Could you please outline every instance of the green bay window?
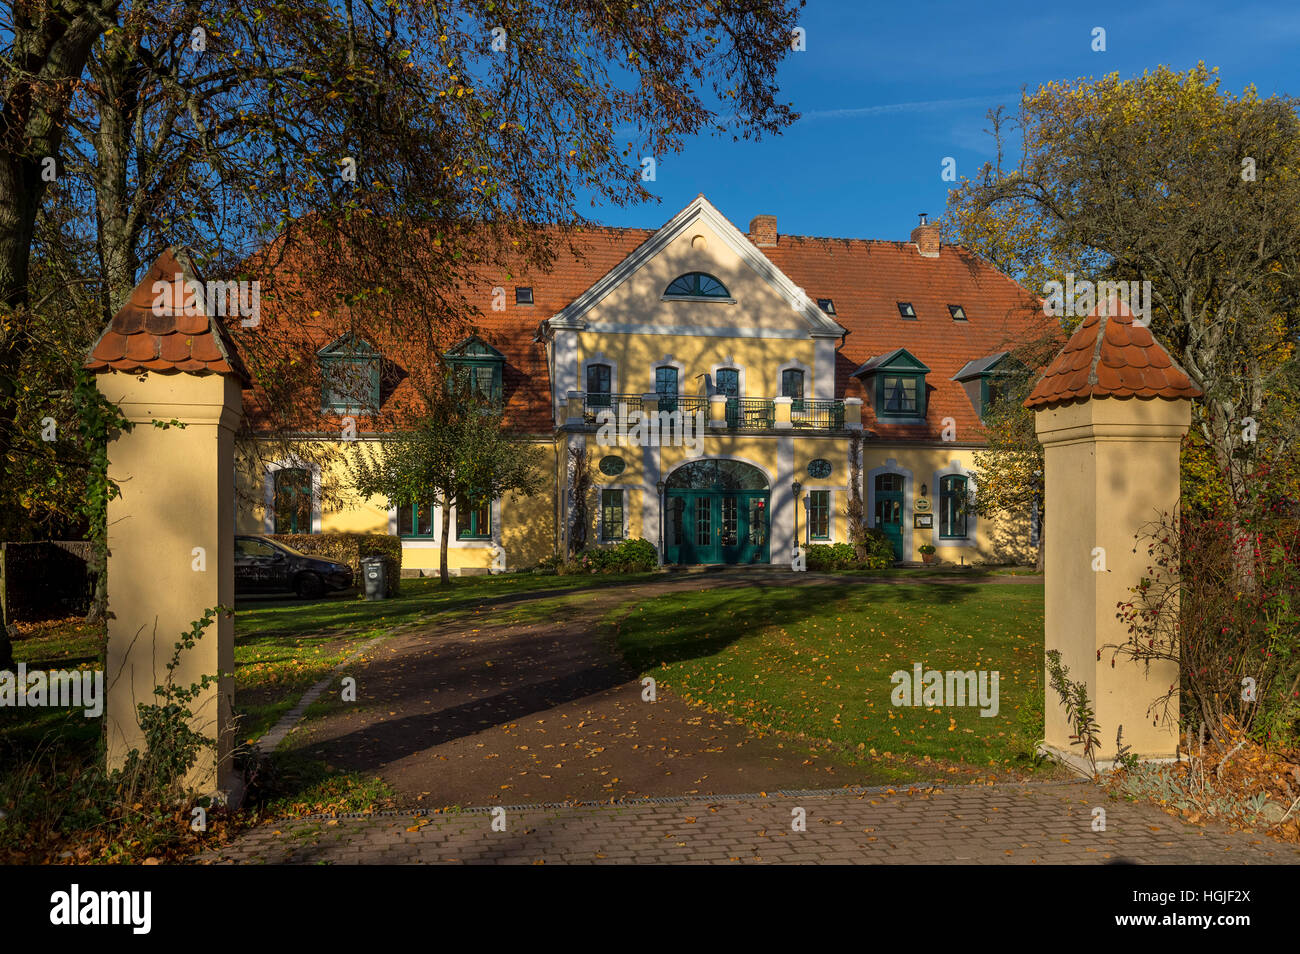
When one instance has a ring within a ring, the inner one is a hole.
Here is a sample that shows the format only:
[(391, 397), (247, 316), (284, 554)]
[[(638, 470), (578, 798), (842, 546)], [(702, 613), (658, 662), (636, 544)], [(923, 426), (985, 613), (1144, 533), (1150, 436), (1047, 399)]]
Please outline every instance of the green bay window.
[(487, 539), (491, 538), (490, 501), (486, 498), (467, 498), (463, 495), (457, 498), (456, 513), (456, 529), (457, 539)]
[(862, 380), (871, 398), (876, 416), (882, 419), (897, 418), (924, 419), (927, 411), (927, 393), (926, 376), (930, 370), (906, 350), (900, 348), (870, 360), (853, 372), (853, 376)]
[(814, 490), (809, 492), (808, 520), (809, 536), (811, 540), (830, 540), (830, 500), (831, 492), (827, 490)]
[(967, 534), (967, 480), (964, 476), (952, 475), (941, 478), (939, 500), (939, 537), (944, 538), (965, 538)]
[(620, 489), (601, 489), (601, 541), (618, 541), (624, 539), (624, 491)]

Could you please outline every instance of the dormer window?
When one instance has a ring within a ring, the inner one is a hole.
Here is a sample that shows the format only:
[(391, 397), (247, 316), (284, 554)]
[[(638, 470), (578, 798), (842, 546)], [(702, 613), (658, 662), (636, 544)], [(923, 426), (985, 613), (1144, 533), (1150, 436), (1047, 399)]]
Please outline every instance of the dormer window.
[(817, 301), (818, 307), (825, 313), (829, 315), (834, 316), (836, 312), (833, 299), (829, 298), (819, 298)]
[(692, 272), (680, 276), (672, 281), (664, 292), (663, 299), (685, 299), (730, 300), (730, 295), (725, 286), (714, 276), (701, 272)]
[(876, 417), (882, 419), (922, 419), (926, 416), (927, 402), (926, 375), (930, 370), (906, 350), (901, 348), (872, 359), (853, 372), (853, 376), (861, 379), (871, 397)]
[(964, 306), (949, 304), (948, 307), (951, 316), (954, 321), (967, 321), (968, 319), (963, 307)]
[(349, 332), (318, 352), (318, 356), (322, 377), (322, 411), (344, 414), (365, 414), (377, 411), (380, 403), (380, 383), (381, 361), (379, 353), (366, 341)]
[(444, 356), (451, 373), (451, 385), (459, 384), (483, 401), (494, 404), (500, 404), (503, 396), (502, 381), (505, 358), (501, 353), (474, 335), (461, 342), (448, 351)]
[(534, 297), (532, 287), (527, 287), (517, 286), (515, 290), (516, 302), (516, 306), (525, 306), (534, 304)]
[(1008, 352), (1004, 351), (986, 357), (970, 361), (959, 370), (952, 380), (961, 384), (972, 404), (979, 412), (981, 419), (986, 418), (993, 407), (1022, 380), (1030, 371)]
[(901, 317), (910, 320), (916, 320), (917, 316), (912, 303), (899, 301), (897, 305)]

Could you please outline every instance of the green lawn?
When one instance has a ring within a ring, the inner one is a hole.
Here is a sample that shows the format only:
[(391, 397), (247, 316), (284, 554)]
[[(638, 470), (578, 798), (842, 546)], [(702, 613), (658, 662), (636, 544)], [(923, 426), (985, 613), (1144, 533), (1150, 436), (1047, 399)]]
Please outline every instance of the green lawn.
[[(606, 619), (618, 647), (630, 664), (687, 700), (738, 719), (760, 731), (785, 734), (823, 743), (852, 763), (864, 758), (963, 763), (967, 766), (1026, 769), (1034, 763), (1031, 753), (1040, 737), (1043, 690), (1043, 590), (1035, 584), (933, 584), (906, 587), (872, 584), (706, 591), (660, 597), (612, 612)], [(999, 714), (983, 718), (977, 707), (899, 707), (891, 704), (891, 674), (920, 662), (926, 670), (999, 670)]]

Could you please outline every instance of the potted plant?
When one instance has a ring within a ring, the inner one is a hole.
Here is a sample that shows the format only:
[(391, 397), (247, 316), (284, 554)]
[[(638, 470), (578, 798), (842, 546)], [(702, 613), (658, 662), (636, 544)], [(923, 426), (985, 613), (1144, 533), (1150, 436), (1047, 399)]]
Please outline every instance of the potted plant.
[(930, 544), (924, 544), (919, 549), (922, 556), (923, 563), (927, 564), (931, 564), (935, 562), (935, 556), (936, 548)]

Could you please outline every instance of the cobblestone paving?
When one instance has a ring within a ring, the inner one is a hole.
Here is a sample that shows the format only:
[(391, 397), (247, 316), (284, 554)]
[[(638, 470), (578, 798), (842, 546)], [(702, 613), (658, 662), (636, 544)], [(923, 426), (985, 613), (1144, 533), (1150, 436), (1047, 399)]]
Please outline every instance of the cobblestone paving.
[[(199, 863), (396, 864), (428, 863), (493, 864), (645, 863), (1060, 864), (1300, 864), (1300, 849), (1262, 836), (1185, 825), (1151, 806), (1112, 801), (1089, 782), (956, 787), (944, 790), (870, 790), (864, 793), (829, 792), (690, 799), (617, 805), (527, 806), (505, 809), (506, 831), (492, 831), (492, 815), (486, 810), (424, 816), (405, 814), (271, 823), (246, 832), (227, 848), (200, 856)], [(1093, 831), (1093, 808), (1105, 808), (1105, 832)], [(806, 831), (792, 831), (795, 807), (806, 811)]]

